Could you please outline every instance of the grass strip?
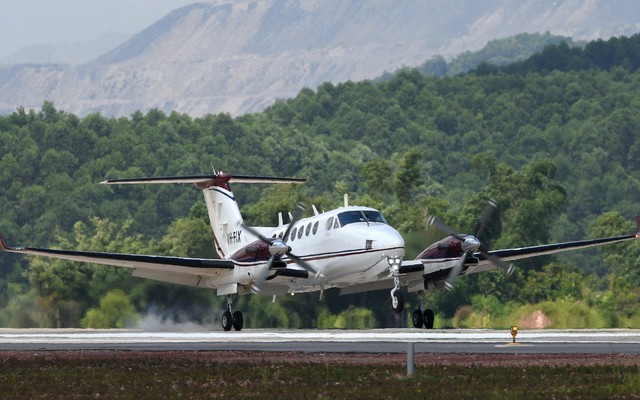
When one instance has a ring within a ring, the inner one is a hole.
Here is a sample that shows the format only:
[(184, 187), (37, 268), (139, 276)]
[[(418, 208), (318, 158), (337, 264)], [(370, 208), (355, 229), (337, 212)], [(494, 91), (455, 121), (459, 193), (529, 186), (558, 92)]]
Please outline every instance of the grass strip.
[(433, 398), (476, 399), (480, 398), (513, 399), (583, 399), (640, 398), (640, 367), (636, 365), (540, 366), (522, 366), (442, 365), (417, 365), (413, 378), (406, 378), (406, 365), (400, 364), (361, 365), (336, 361), (308, 362), (288, 359), (283, 361), (259, 359), (252, 361), (242, 360), (233, 362), (207, 357), (206, 353), (155, 353), (115, 352), (82, 354), (70, 357), (65, 353), (50, 352), (42, 354), (0, 354), (0, 391), (3, 399), (94, 398), (140, 399), (174, 398), (203, 399), (217, 398), (266, 399), (334, 399), (339, 398), (362, 399)]

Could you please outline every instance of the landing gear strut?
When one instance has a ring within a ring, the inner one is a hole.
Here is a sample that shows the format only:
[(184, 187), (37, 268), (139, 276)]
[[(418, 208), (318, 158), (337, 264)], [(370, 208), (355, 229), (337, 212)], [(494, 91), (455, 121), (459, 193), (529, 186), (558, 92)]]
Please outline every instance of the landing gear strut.
[(430, 309), (424, 309), (424, 291), (420, 289), (417, 293), (419, 304), (419, 309), (414, 310), (412, 316), (412, 320), (414, 327), (418, 328), (422, 328), (423, 324), (426, 329), (433, 329), (434, 319), (434, 312)]
[(232, 309), (233, 299), (233, 295), (227, 295), (228, 310), (223, 313), (221, 321), (224, 331), (230, 331), (233, 327), (236, 331), (240, 331), (243, 326), (243, 316), (242, 312), (238, 311), (233, 312)]
[(404, 307), (404, 299), (402, 294), (400, 291), (400, 284), (398, 276), (394, 276), (394, 287), (391, 291), (392, 307), (395, 312), (399, 314), (403, 311)]

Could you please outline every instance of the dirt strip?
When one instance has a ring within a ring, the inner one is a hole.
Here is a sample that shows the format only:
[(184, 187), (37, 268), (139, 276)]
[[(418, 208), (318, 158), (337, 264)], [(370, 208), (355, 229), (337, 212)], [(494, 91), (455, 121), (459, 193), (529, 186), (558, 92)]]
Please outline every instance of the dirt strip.
[[(408, 355), (393, 353), (325, 353), (213, 351), (110, 351), (0, 351), (0, 361), (13, 360), (60, 360), (119, 359), (128, 361), (162, 359), (188, 360), (211, 363), (269, 363), (274, 364), (285, 363), (334, 364), (361, 365), (391, 365), (406, 364)], [(510, 367), (553, 366), (557, 367), (574, 366), (612, 365), (629, 366), (640, 366), (640, 355), (616, 354), (457, 354), (416, 353), (415, 358), (415, 365), (455, 365), (459, 366)]]

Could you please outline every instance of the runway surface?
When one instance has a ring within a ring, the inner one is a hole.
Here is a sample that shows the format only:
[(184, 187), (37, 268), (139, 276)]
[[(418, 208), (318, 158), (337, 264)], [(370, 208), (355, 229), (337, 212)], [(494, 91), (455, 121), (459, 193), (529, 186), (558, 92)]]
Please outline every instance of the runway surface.
[(59, 329), (0, 329), (0, 350), (74, 350), (221, 351), (231, 350), (244, 351), (292, 351), (303, 352), (404, 353), (411, 344), (417, 353), (506, 353), (609, 354), (640, 354), (640, 330), (519, 330), (517, 337), (517, 344), (513, 344), (509, 330), (431, 330), (401, 329), (357, 330), (245, 330), (239, 332), (203, 331), (182, 332), (178, 331), (104, 330)]

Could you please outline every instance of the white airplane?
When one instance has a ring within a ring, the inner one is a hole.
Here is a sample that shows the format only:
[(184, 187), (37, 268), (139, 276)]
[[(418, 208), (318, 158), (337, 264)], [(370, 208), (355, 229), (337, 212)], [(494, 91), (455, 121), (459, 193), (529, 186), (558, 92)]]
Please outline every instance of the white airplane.
[[(345, 294), (390, 288), (393, 309), (400, 314), (405, 307), (400, 287), (406, 286), (409, 292), (416, 292), (421, 306), (413, 312), (414, 327), (433, 328), (433, 311), (424, 308), (424, 291), (451, 286), (458, 276), (487, 271), (499, 267), (511, 270), (504, 260), (508, 261), (617, 242), (640, 237), (640, 233), (630, 235), (515, 249), (487, 251), (475, 235), (459, 235), (434, 218), (433, 223), (448, 232), (449, 236), (431, 245), (414, 260), (404, 261), (404, 240), (397, 230), (388, 225), (381, 213), (374, 208), (348, 205), (321, 213), (313, 206), (314, 216), (300, 219), (289, 213), (290, 222), (285, 224), (280, 213), (277, 227), (249, 227), (245, 225), (229, 183), (304, 183), (305, 179), (233, 175), (221, 172), (210, 175), (120, 179), (105, 180), (102, 184), (193, 184), (203, 192), (217, 253), (220, 259), (209, 259), (79, 251), (8, 246), (0, 235), (0, 248), (7, 252), (36, 255), (133, 269), (132, 276), (217, 290), (217, 295), (226, 297), (228, 306), (221, 319), (223, 330), (242, 330), (244, 322), (243, 313), (232, 309), (234, 295), (256, 293), (267, 295), (292, 294), (338, 288)], [(484, 221), (491, 212), (485, 212)]]

